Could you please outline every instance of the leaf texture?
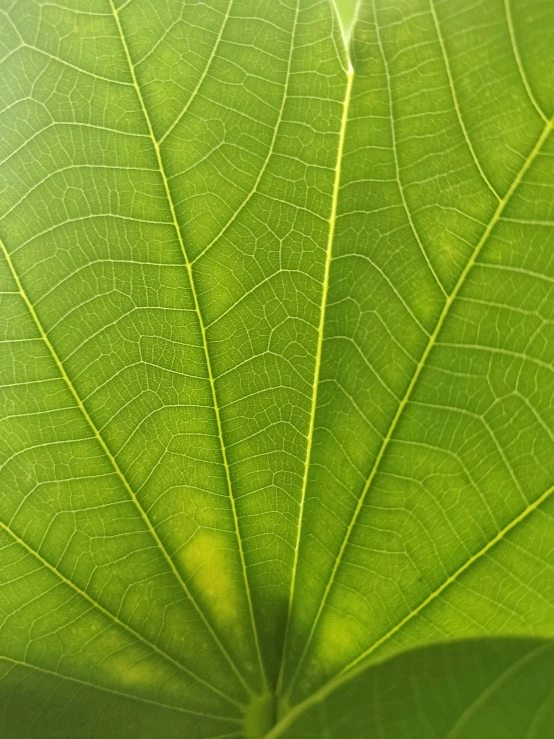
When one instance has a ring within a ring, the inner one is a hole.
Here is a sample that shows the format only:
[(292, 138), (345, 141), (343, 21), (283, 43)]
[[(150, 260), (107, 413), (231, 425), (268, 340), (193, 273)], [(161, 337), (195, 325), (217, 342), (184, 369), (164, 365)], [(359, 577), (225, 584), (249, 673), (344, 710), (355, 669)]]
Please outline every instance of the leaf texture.
[(552, 642), (529, 639), (488, 639), (435, 645), (404, 653), (350, 677), (328, 695), (323, 690), (293, 710), (284, 721), (268, 734), (268, 738), (311, 739), (322, 737), (329, 739), (374, 739), (421, 739), (429, 737), (442, 737), (446, 739), (473, 739), (480, 736), (489, 739), (550, 739), (554, 735), (552, 689), (554, 666)]
[[(540, 54), (542, 36), (554, 30), (552, 4), (536, 3), (527, 19), (522, 6), (500, 3), (392, 2), (363, 3), (351, 47), (355, 75), (346, 136), (313, 447), (304, 514), (291, 639), (284, 683), (289, 694), (303, 697), (328, 678), (373, 656), (444, 638), (507, 633), (551, 633), (553, 620), (552, 559), (553, 401), (552, 350), (553, 264), (551, 211), (554, 200), (552, 117), (554, 97), (531, 91), (527, 69)], [(519, 42), (509, 30), (515, 26), (529, 30), (533, 22), (534, 46)]]
[[(4, 734), (8, 737), (227, 737), (364, 735), (369, 713), (354, 713), (348, 729), (340, 705), (368, 692), (378, 704), (382, 681), (393, 691), (402, 670), (410, 672), (426, 702), (449, 671), (469, 702), (479, 699), (502, 671), (531, 655), (524, 674), (537, 681), (551, 669), (547, 641), (497, 639), (504, 635), (548, 639), (554, 626), (552, 531), (554, 408), (553, 394), (554, 10), (549, 0), (362, 0), (347, 52), (338, 17), (330, 0), (0, 0), (0, 289), (1, 293), (0, 632)], [(432, 738), (462, 704), (458, 702), (417, 730)], [(404, 736), (383, 712), (378, 737)], [(483, 712), (458, 736), (482, 736)], [(480, 637), (467, 648), (433, 643), (462, 637)], [(483, 663), (482, 681), (468, 686), (467, 674)], [(521, 717), (540, 710), (538, 691)]]

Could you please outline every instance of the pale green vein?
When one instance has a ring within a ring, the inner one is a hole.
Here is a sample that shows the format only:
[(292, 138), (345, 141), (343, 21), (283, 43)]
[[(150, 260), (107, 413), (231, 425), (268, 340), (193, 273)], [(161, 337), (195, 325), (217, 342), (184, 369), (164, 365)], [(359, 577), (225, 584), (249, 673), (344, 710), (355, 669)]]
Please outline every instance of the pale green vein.
[(220, 697), (238, 708), (242, 708), (242, 704), (221, 691), (191, 671), (175, 659), (146, 638), (117, 616), (113, 614), (84, 590), (80, 588), (45, 559), (40, 553), (36, 551), (7, 525), (0, 520), (0, 528), (40, 563), (45, 568), (107, 618), (164, 659), (170, 663), (189, 677)]
[(134, 694), (129, 693), (96, 683), (65, 674), (24, 661), (15, 659), (4, 655), (0, 655), (0, 661), (4, 661), (27, 670), (44, 674), (57, 679), (77, 684), (89, 688), (118, 696), (118, 698), (124, 698), (169, 710), (175, 711), (189, 715), (235, 723), (242, 719), (214, 714), (184, 708)]
[[(0, 248), (3, 253), (20, 295), (29, 311), (39, 333), (55, 363), (58, 370), (68, 389), (92, 432), (94, 437), (109, 461), (117, 476), (135, 506), (141, 518), (157, 545), (171, 571), (192, 603), (200, 617), (221, 650), (226, 656), (226, 653), (205, 617), (193, 598), (169, 554), (165, 548), (156, 530), (142, 506), (115, 458), (87, 410), (82, 400), (68, 375), (62, 362), (50, 340), (23, 286), (12, 261), (11, 256), (1, 239)], [(231, 666), (235, 668), (231, 661)]]
[(548, 118), (538, 103), (529, 83), (521, 58), (513, 24), (510, 0), (505, 0), (505, 8), (506, 16), (512, 48), (520, 76), (529, 99), (539, 116), (548, 124)]
[(206, 78), (221, 42), (222, 37), (228, 21), (234, 0), (229, 0), (225, 15), (207, 62), (198, 82), (184, 107), (175, 120), (161, 137), (157, 143), (161, 146), (166, 138), (174, 129), (182, 119), (189, 109), (193, 101), (196, 97)]
[(295, 546), (287, 617), (277, 689), (277, 693), (281, 690), (284, 673), (286, 652), (290, 633), (293, 602), (295, 595), (296, 578), (307, 488), (313, 443), (315, 421), (321, 364), (323, 342), (333, 244), (336, 225), (340, 186), (342, 161), (354, 73), (353, 69), (350, 64), (347, 73), (347, 79), (339, 137), (336, 162), (327, 247), (323, 281), (317, 344), (312, 392), (309, 427), (299, 510), (299, 516)]
[[(311, 643), (349, 541), (365, 502), (368, 492), (385, 456), (387, 449), (410, 398), (452, 306), (466, 279), (504, 210), (528, 170), (537, 157), (554, 126), (554, 119), (550, 119), (544, 127), (531, 152), (518, 172), (506, 194), (499, 203), (445, 304), (434, 329), (424, 350), (403, 398), (399, 405), (382, 443), (361, 495), (359, 499), (336, 558), (318, 610), (289, 688), (291, 693)], [(375, 649), (376, 644), (348, 666), (350, 667)], [(396, 626), (384, 639), (397, 632)]]
[(390, 117), (391, 140), (395, 169), (395, 177), (404, 210), (413, 234), (430, 272), (441, 291), (446, 299), (447, 295), (445, 289), (434, 268), (417, 230), (412, 215), (411, 211), (408, 205), (403, 184), (400, 173), (400, 167), (397, 150), (396, 141), (396, 129), (394, 119), (393, 99), (392, 95), (391, 82), (388, 65), (382, 42), (380, 29), (375, 4), (375, 0), (373, 0), (373, 7), (376, 36), (385, 71), (385, 75), (387, 82), (387, 87)]
[[(130, 73), (153, 145), (173, 224), (186, 267), (195, 309), (202, 338), (203, 347), (214, 410), (222, 458), (229, 495), (248, 605), (257, 656), (262, 677), (266, 680), (254, 612), (236, 506), (226, 448), (223, 436), (222, 425), (210, 355), (208, 347), (206, 332), (192, 270), (192, 265), (186, 250), (160, 148), (155, 136), (152, 123), (138, 82), (130, 52), (117, 10), (114, 5), (113, 0), (109, 0), (118, 31), (127, 60)], [(230, 656), (194, 599), (190, 594), (191, 601), (235, 673), (251, 693), (251, 691)]]
[(428, 0), (441, 50), (448, 79), (453, 102), (459, 124), (468, 148), (481, 177), (496, 199), (500, 201), (500, 196), (485, 173), (475, 151), (462, 116), (457, 94), (444, 39), (440, 26), (435, 5), (435, 0)]
[(117, 80), (112, 78), (104, 77), (89, 71), (52, 54), (40, 48), (24, 42), (20, 48), (26, 48), (30, 50), (43, 55), (52, 60), (57, 62), (62, 65), (68, 67), (81, 74), (92, 77), (93, 79), (119, 85), (130, 86), (130, 83)]
[(291, 75), (292, 60), (299, 10), (297, 1), (295, 19), (293, 29), (291, 33), (291, 41), (287, 66), (286, 76), (283, 93), (279, 110), (273, 129), (272, 137), (266, 155), (254, 182), (252, 187), (240, 205), (234, 212), (221, 229), (192, 261), (193, 264), (200, 260), (222, 237), (236, 220), (242, 211), (251, 200), (257, 191), (274, 152), (277, 139), (281, 126), (288, 94)]

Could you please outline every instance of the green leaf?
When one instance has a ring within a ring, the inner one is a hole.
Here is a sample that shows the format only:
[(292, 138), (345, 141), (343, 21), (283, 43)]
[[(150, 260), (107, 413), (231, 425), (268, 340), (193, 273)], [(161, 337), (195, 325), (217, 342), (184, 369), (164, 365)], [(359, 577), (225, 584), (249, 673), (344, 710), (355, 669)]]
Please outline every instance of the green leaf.
[(267, 739), (315, 739), (322, 736), (328, 739), (374, 739), (420, 739), (424, 737), (440, 737), (446, 739), (474, 739), (479, 736), (488, 739), (551, 739), (554, 735), (554, 663), (552, 642), (528, 639), (488, 639), (481, 641), (457, 641), (409, 651), (350, 676), (331, 692), (320, 690), (296, 708), (267, 735)]
[(551, 537), (553, 450), (552, 206), (554, 198), (552, 117), (554, 94), (534, 83), (534, 67), (542, 67), (546, 39), (554, 34), (554, 5), (542, 2), (530, 4), (434, 2), (404, 2), (363, 3), (351, 48), (355, 74), (346, 132), (316, 418), (296, 583), (298, 597), (294, 603), (283, 690), (295, 703), (333, 676), (367, 659), (421, 643), (453, 637), (507, 633), (551, 633), (554, 620)]
[[(3, 735), (16, 739), (88, 737), (260, 737), (269, 732), (333, 732), (310, 707), (338, 705), (342, 736), (365, 730), (380, 714), (353, 711), (350, 727), (341, 706), (385, 682), (397, 693), (398, 669), (409, 671), (426, 701), (448, 674), (469, 702), (478, 700), (502, 671), (543, 647), (522, 637), (551, 638), (554, 628), (552, 532), (554, 461), (553, 325), (554, 6), (547, 0), (362, 0), (348, 53), (336, 10), (329, 0), (0, 0), (0, 301), (1, 447), (0, 474), (0, 692)], [(420, 736), (435, 736), (461, 705), (449, 696)], [(547, 656), (525, 662), (530, 681), (547, 684)], [(478, 712), (467, 736), (489, 738), (488, 714)], [(521, 722), (539, 708), (539, 690), (520, 709)], [(482, 665), (480, 680), (467, 686), (469, 665)], [(408, 717), (417, 709), (405, 699), (393, 711)], [(435, 642), (479, 636), (466, 647)]]

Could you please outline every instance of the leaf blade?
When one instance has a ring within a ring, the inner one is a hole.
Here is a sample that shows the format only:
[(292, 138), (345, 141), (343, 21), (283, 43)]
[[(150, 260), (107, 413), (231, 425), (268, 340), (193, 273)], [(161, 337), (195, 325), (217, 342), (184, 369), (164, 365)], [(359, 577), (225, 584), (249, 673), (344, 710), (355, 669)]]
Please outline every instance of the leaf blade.
[[(527, 367), (513, 374), (496, 396), (486, 371), (473, 369), (471, 351), (488, 342), (502, 354), (512, 335), (496, 314), (501, 305), (464, 319), (487, 340), (460, 342), (464, 329), (458, 304), (465, 305), (472, 294), (488, 305), (483, 279), (474, 276), (507, 238), (498, 235), (513, 208), (530, 200), (518, 194), (539, 178), (546, 208), (551, 185), (545, 165), (551, 146), (552, 119), (543, 124), (498, 201), (468, 135), (445, 49), (457, 33), (480, 27), (481, 17), (499, 10), (483, 3), (466, 10), (450, 3), (450, 36), (441, 34), (435, 4), (425, 1), (410, 15), (402, 3), (363, 3), (351, 46), (355, 69), (353, 121), (347, 139), (345, 173), (335, 265), (331, 272), (331, 316), (324, 355), (324, 393), (318, 412), (317, 454), (312, 468), (299, 590), (304, 595), (295, 610), (296, 643), (291, 646), (285, 698), (293, 703), (384, 645), (394, 651), (410, 644), (460, 633), (480, 634), (499, 627), (507, 633), (527, 633), (528, 626), (551, 634), (551, 598), (546, 574), (536, 591), (514, 575), (511, 589), (527, 599), (528, 617), (515, 608), (503, 618), (493, 616), (493, 603), (483, 609), (492, 625), (483, 627), (464, 610), (477, 606), (457, 595), (458, 606), (449, 607), (445, 585), (466, 572), (468, 561), (490, 550), (490, 543), (510, 532), (521, 513), (549, 502), (552, 474), (546, 453), (552, 440), (549, 409), (544, 419), (532, 390), (520, 390)], [(538, 434), (540, 481), (529, 478), (534, 494), (523, 494), (521, 450), (512, 450), (504, 426), (510, 427), (509, 412), (496, 410), (520, 397)], [(466, 418), (482, 424), (495, 468), (503, 467), (502, 486), (510, 485), (510, 503), (498, 504), (498, 492), (481, 470), (475, 485), (469, 448), (477, 433)], [(492, 214), (484, 221), (474, 216), (449, 227), (447, 215), (460, 196), (457, 190), (467, 189), (465, 205), (473, 207), (468, 183), (483, 192), (481, 206)], [(387, 45), (398, 48), (394, 59), (411, 115), (394, 113), (390, 86), (396, 82), (385, 56), (378, 16), (386, 19)], [(430, 256), (449, 294), (441, 304), (436, 278), (418, 233), (426, 208), (437, 214)], [(432, 626), (417, 617), (403, 640), (398, 632), (430, 603), (435, 592), (446, 605)], [(407, 186), (400, 181), (400, 155), (405, 173), (407, 147), (423, 178)], [(536, 546), (526, 522), (528, 567), (536, 556), (550, 571), (550, 554)], [(472, 507), (447, 505), (449, 481), (458, 502), (473, 485)], [(547, 248), (535, 244), (535, 256), (547, 280), (551, 269)], [(436, 94), (438, 76), (446, 79), (445, 103), (438, 104), (426, 91), (427, 84)], [(446, 245), (455, 237), (464, 246), (465, 258), (452, 261)], [(458, 533), (467, 528), (481, 545), (469, 550)], [(494, 522), (485, 535), (475, 512), (480, 509)], [(417, 140), (435, 136), (439, 153)], [(454, 124), (441, 130), (434, 122), (438, 114)], [(505, 47), (510, 43), (507, 24), (498, 35)], [(513, 77), (519, 76), (516, 62), (504, 62)], [(486, 395), (491, 396), (490, 414), (497, 417), (493, 424), (487, 417)], [(424, 160), (438, 172), (426, 180)], [(476, 233), (473, 243), (462, 235), (467, 227)], [(501, 264), (511, 253), (506, 249), (493, 260)], [(428, 382), (431, 374), (446, 402)], [(400, 140), (393, 129), (405, 120)], [(445, 428), (444, 442), (432, 426)], [(544, 373), (540, 381), (545, 388), (552, 380)], [(428, 70), (423, 84), (420, 90), (420, 69)], [(434, 182), (440, 177), (444, 183), (442, 195)], [(437, 360), (450, 347), (452, 358)], [(514, 303), (502, 295), (506, 311)], [(417, 222), (409, 215), (416, 202)], [(418, 121), (414, 134), (410, 129), (411, 118)], [(374, 284), (375, 296), (367, 293), (368, 284)], [(403, 245), (399, 239), (409, 231), (410, 237)], [(530, 106), (523, 88), (522, 105)], [(396, 38), (410, 39), (405, 48)], [(386, 248), (396, 255), (394, 266)], [(362, 182), (374, 186), (364, 192)], [(537, 519), (538, 532), (546, 527)]]
[[(2, 139), (3, 177), (10, 185), (0, 226), (5, 246), (7, 325), (6, 425), (11, 436), (3, 470), (3, 513), (17, 539), (44, 569), (44, 594), (26, 603), (22, 592), (11, 593), (6, 634), (16, 627), (10, 608), (24, 612), (31, 631), (34, 618), (52, 622), (67, 593), (49, 603), (50, 575), (61, 575), (85, 601), (116, 615), (128, 635), (143, 639), (190, 673), (228, 693), (231, 702), (248, 701), (250, 691), (263, 692), (262, 672), (276, 670), (280, 656), (285, 597), (288, 593), (310, 402), (303, 390), (315, 366), (313, 351), (333, 186), (331, 169), (345, 75), (340, 30), (325, 1), (263, 5), (250, 0), (164, 5), (136, 0), (131, 3), (6, 4), (1, 17), (6, 48), (1, 88), (8, 135)], [(40, 637), (50, 648), (29, 655), (47, 670), (77, 634), (61, 639), (45, 633)], [(24, 632), (14, 639), (8, 657), (18, 660), (26, 653)], [(233, 284), (223, 284), (221, 269), (233, 249)], [(213, 207), (225, 183), (229, 201), (215, 220)], [(88, 672), (91, 655), (87, 650), (69, 669)], [(239, 518), (249, 527), (249, 546), (242, 552)], [(37, 330), (44, 349), (22, 347)], [(246, 568), (255, 573), (255, 597), (249, 596)], [(265, 637), (258, 647), (254, 608)], [(26, 524), (35, 505), (42, 511), (31, 527)], [(232, 487), (238, 488), (243, 510), (236, 511)], [(303, 255), (291, 248), (297, 240), (308, 246)], [(228, 322), (244, 328), (239, 341)], [(194, 53), (182, 55), (183, 38)], [(125, 493), (135, 505), (135, 512), (124, 503)], [(16, 563), (7, 576), (18, 581)], [(298, 93), (309, 91), (308, 107)]]

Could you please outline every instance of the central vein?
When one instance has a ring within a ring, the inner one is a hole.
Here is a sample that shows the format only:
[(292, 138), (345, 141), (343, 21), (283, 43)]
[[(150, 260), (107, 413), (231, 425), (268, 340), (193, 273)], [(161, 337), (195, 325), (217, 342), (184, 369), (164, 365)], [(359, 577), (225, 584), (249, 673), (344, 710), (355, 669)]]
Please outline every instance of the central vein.
[(287, 620), (282, 651), (281, 662), (277, 688), (277, 694), (281, 692), (283, 683), (287, 649), (291, 625), (293, 600), (295, 595), (295, 589), (306, 494), (309, 474), (314, 432), (323, 342), (333, 244), (336, 224), (344, 146), (352, 88), (354, 77), (354, 71), (349, 61), (345, 98), (344, 97), (335, 171), (324, 272), (318, 329), (318, 335), (313, 382), (308, 435), (301, 494), (298, 527), (295, 546)]

